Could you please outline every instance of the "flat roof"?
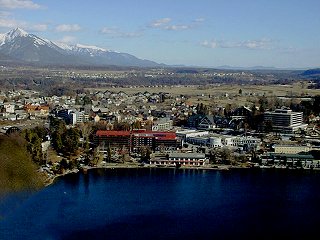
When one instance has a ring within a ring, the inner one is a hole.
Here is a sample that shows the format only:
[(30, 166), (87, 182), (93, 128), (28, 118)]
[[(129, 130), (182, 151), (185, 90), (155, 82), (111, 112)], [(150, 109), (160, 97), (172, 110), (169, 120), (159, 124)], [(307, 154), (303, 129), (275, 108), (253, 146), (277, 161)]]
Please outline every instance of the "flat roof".
[(205, 158), (205, 154), (193, 153), (171, 153), (170, 152), (169, 157), (174, 158)]
[(131, 132), (130, 134), (130, 131), (118, 131), (102, 130), (98, 130), (96, 133), (97, 136), (130, 136)]

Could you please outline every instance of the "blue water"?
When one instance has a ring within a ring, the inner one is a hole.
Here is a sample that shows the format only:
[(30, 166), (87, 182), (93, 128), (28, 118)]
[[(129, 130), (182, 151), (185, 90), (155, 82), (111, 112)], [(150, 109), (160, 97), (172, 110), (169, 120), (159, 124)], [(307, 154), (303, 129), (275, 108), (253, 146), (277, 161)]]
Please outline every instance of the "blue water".
[(273, 239), (281, 237), (285, 239), (319, 239), (320, 229), (320, 172), (312, 172), (277, 170), (241, 170), (223, 171), (168, 169), (100, 169), (88, 171), (88, 174), (73, 174), (60, 178), (53, 185), (36, 193), (28, 194), (18, 194), (1, 200), (0, 239), (236, 239)]

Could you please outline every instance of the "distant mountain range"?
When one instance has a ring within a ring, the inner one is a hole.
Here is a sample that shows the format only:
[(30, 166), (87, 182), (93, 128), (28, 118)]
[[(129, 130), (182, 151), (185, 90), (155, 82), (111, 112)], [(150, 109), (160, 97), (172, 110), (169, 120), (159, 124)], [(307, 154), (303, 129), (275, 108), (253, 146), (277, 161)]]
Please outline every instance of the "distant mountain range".
[(307, 70), (302, 73), (303, 76), (320, 76), (320, 68), (315, 68), (317, 69), (311, 69)]
[(141, 59), (129, 54), (108, 50), (94, 46), (88, 46), (79, 44), (71, 45), (55, 42), (39, 37), (33, 34), (30, 34), (20, 28), (16, 28), (4, 34), (0, 34), (0, 62), (23, 63), (38, 65), (53, 65), (60, 66), (64, 65), (75, 66), (110, 66), (108, 65), (121, 66), (151, 67), (164, 66), (152, 61)]
[(272, 70), (270, 71), (277, 70), (305, 70), (305, 68), (282, 68), (274, 67), (270, 66), (270, 67), (265, 66), (261, 66), (243, 67), (237, 67), (226, 65), (221, 66), (216, 67), (217, 69), (228, 70), (246, 70), (250, 71), (255, 70)]

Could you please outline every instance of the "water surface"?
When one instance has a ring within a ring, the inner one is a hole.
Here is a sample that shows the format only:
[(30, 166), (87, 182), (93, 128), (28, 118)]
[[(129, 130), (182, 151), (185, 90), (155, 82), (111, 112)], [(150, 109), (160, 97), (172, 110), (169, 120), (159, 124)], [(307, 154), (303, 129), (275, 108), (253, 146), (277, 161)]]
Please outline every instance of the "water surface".
[(277, 170), (239, 170), (225, 171), (166, 169), (98, 169), (90, 171), (86, 174), (72, 174), (58, 179), (54, 184), (43, 190), (28, 196), (26, 194), (11, 196), (2, 201), (1, 211), (3, 216), (0, 222), (0, 239), (235, 239), (272, 239), (280, 237), (287, 239), (318, 239), (320, 219), (320, 173), (312, 172)]

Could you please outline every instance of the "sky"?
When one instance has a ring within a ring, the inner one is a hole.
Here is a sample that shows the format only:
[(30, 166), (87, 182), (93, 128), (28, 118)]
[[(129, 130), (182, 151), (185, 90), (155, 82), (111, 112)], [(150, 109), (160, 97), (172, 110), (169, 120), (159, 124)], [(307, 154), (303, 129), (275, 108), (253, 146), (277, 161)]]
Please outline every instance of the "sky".
[(307, 68), (320, 67), (320, 0), (314, 0), (145, 0), (0, 0), (0, 32), (4, 33), (16, 27), (20, 27), (26, 31), (51, 40), (72, 44), (78, 43), (88, 45), (93, 45), (112, 50), (132, 54), (137, 57), (171, 65), (180, 65), (210, 67), (228, 66), (239, 67), (248, 67), (259, 66), (283, 68)]

